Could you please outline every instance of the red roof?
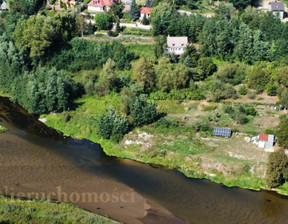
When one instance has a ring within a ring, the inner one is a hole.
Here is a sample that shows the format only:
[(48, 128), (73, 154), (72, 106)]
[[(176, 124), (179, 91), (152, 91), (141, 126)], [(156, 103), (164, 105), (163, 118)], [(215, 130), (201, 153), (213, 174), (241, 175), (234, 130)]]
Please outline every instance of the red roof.
[(150, 15), (151, 13), (151, 9), (153, 8), (149, 7), (142, 7), (140, 10), (140, 14), (146, 14)]
[(268, 142), (269, 135), (267, 134), (259, 134), (259, 141), (263, 141)]
[(100, 7), (111, 6), (113, 3), (119, 1), (117, 0), (112, 1), (114, 0), (91, 0), (88, 4), (88, 6)]

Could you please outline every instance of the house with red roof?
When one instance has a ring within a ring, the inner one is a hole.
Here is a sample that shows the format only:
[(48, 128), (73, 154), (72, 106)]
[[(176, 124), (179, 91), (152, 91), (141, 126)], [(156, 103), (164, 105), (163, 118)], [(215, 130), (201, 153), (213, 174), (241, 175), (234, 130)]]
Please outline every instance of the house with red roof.
[(111, 5), (119, 1), (122, 1), (120, 0), (92, 0), (87, 4), (88, 8), (88, 11), (101, 12), (109, 11)]
[(142, 20), (146, 14), (146, 18), (149, 18), (151, 13), (151, 9), (153, 8), (150, 7), (142, 7), (140, 10), (140, 19)]

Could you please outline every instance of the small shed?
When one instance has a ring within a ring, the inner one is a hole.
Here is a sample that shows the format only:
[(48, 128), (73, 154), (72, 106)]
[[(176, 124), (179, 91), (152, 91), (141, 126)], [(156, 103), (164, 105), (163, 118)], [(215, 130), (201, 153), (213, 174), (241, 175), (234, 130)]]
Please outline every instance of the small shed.
[(271, 134), (259, 134), (258, 139), (259, 139), (258, 143), (258, 147), (261, 148), (273, 147), (275, 142), (275, 136)]
[(213, 133), (214, 136), (218, 136), (223, 137), (230, 138), (232, 134), (232, 130), (229, 128), (215, 127)]

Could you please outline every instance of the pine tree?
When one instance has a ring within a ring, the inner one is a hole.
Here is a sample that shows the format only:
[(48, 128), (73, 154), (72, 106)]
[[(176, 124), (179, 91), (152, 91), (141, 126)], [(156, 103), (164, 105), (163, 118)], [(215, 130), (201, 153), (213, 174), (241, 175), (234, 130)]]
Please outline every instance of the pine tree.
[(149, 25), (149, 21), (146, 16), (146, 14), (145, 14), (142, 20), (142, 24), (145, 25)]
[(136, 3), (136, 0), (133, 0), (131, 4), (130, 14), (130, 18), (132, 21), (136, 21), (140, 16), (140, 12)]

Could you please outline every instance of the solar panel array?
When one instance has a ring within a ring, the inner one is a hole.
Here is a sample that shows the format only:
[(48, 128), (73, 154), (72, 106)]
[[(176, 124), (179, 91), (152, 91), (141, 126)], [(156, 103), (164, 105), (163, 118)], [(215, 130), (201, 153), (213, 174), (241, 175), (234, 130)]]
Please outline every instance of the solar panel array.
[(214, 136), (229, 137), (231, 137), (232, 131), (230, 128), (220, 128), (216, 127), (213, 132)]

